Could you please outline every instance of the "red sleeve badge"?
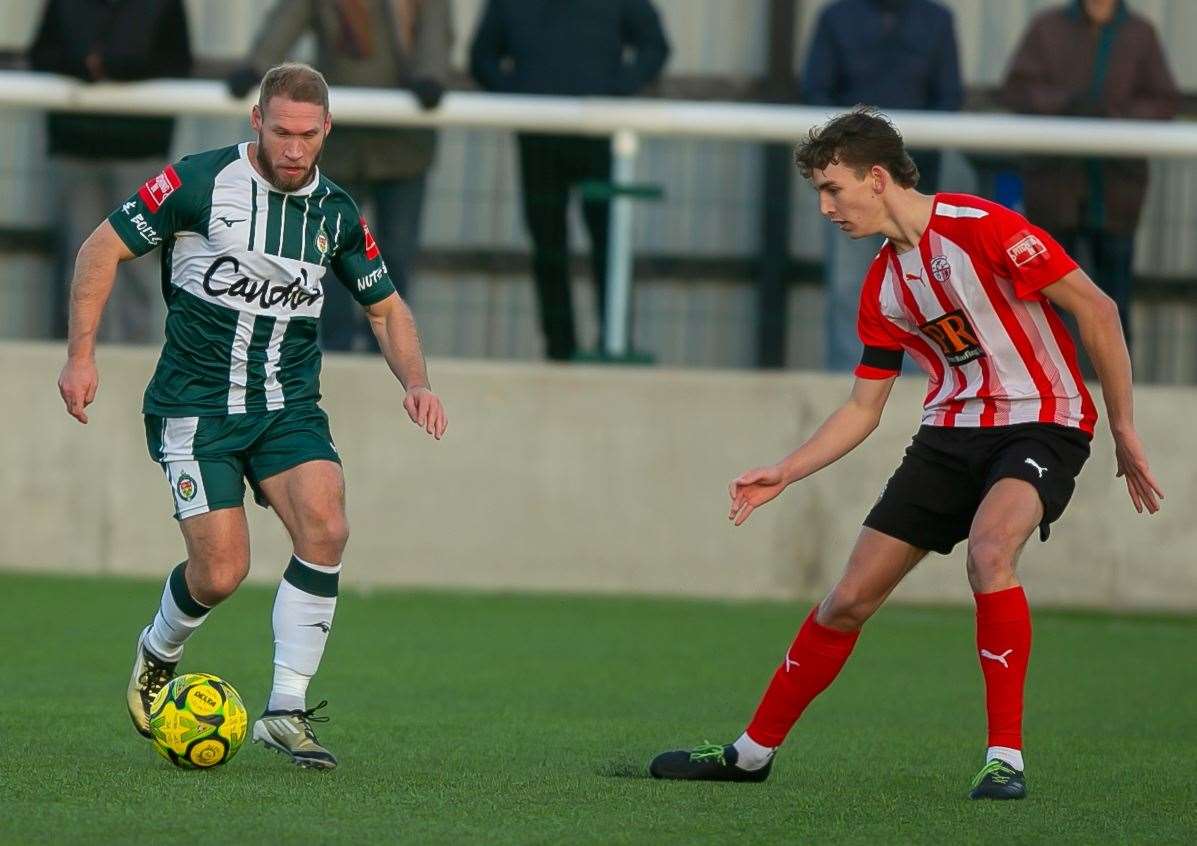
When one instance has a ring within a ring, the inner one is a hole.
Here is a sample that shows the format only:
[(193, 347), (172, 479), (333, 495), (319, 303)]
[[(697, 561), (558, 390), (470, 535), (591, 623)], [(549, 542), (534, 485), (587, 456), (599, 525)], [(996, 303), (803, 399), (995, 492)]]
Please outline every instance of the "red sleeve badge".
[(365, 257), (370, 260), (378, 259), (380, 251), (363, 215), (359, 220), (361, 226), (364, 234), (365, 252)]
[(1033, 264), (1041, 264), (1046, 262), (1049, 252), (1042, 240), (1035, 235), (1024, 230), (1016, 235), (1007, 245), (1007, 255), (1016, 267), (1022, 267)]
[(181, 181), (173, 167), (168, 165), (161, 173), (146, 182), (139, 190), (138, 194), (147, 207), (150, 213), (157, 213), (165, 200), (176, 190), (181, 186)]

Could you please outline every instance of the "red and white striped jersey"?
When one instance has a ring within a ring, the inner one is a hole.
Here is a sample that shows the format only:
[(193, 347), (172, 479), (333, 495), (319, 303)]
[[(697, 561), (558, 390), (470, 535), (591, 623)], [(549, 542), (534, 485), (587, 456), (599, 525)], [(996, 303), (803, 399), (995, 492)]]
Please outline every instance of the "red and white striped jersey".
[(857, 330), (866, 349), (855, 374), (861, 378), (886, 379), (900, 372), (902, 351), (909, 353), (930, 376), (922, 423), (947, 427), (989, 427), (1031, 422), (1055, 423), (1093, 433), (1097, 410), (1079, 372), (1073, 340), (1042, 291), (1078, 266), (1051, 236), (1011, 209), (972, 195), (940, 193), (934, 197), (931, 219), (916, 248), (900, 255), (887, 240), (869, 268), (862, 290)]

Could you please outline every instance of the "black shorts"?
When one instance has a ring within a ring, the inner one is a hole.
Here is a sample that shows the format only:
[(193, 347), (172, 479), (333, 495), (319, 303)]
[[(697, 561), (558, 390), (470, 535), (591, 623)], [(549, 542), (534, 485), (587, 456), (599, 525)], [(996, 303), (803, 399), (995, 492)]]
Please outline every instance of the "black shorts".
[(1050, 524), (1060, 517), (1075, 489), (1075, 480), (1090, 453), (1090, 435), (1078, 429), (1045, 423), (1027, 423), (999, 427), (975, 428), (920, 427), (900, 464), (865, 520), (864, 525), (917, 547), (947, 554), (959, 541), (967, 539), (974, 516), (986, 494), (997, 481), (1004, 478), (1024, 479), (1036, 488), (1045, 510), (1040, 527), (1041, 541), (1047, 541)]

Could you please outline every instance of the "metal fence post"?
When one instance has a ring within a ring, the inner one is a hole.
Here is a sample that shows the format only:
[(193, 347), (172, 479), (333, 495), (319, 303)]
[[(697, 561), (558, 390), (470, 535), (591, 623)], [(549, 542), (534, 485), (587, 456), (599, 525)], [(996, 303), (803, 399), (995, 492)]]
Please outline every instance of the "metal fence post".
[(620, 188), (631, 185), (634, 179), (636, 157), (640, 141), (636, 133), (626, 129), (617, 131), (612, 138), (612, 171), (611, 180), (615, 188), (610, 203), (610, 218), (607, 263), (607, 277), (603, 347), (605, 355), (611, 358), (621, 358), (627, 354), (629, 346), (628, 330), (631, 300), (632, 230), (632, 198), (621, 192)]

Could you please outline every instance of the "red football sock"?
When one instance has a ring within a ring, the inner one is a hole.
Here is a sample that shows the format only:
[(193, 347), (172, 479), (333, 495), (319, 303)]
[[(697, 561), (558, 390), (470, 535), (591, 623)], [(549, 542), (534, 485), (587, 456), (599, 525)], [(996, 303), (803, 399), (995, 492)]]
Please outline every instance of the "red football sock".
[(770, 747), (780, 746), (788, 733), (810, 702), (834, 680), (850, 655), (860, 632), (843, 632), (820, 625), (816, 620), (817, 605), (806, 619), (781, 665), (776, 672), (759, 705), (747, 730), (749, 737), (759, 744)]
[(991, 593), (976, 594), (977, 645), (986, 687), (986, 704), (988, 720), (988, 745), (1022, 749), (1021, 728), (1024, 686), (1032, 639), (1030, 611), (1023, 588), (1015, 587)]

